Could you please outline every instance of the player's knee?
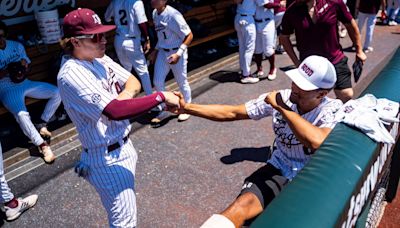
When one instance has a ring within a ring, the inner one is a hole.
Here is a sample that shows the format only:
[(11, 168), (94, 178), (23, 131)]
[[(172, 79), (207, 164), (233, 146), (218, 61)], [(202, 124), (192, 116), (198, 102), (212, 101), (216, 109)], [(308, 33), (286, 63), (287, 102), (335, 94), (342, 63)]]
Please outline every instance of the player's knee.
[(26, 121), (26, 120), (30, 120), (30, 116), (29, 112), (25, 111), (19, 111), (15, 113), (14, 116), (16, 120), (18, 123), (22, 123)]
[(275, 52), (274, 48), (270, 46), (269, 45), (266, 49), (265, 54), (266, 57), (268, 57), (272, 56)]

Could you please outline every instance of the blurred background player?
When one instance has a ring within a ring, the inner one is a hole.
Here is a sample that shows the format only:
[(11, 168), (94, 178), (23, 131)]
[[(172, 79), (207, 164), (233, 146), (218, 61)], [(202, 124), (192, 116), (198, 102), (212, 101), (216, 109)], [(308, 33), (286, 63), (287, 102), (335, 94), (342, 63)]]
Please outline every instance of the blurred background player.
[[(155, 48), (149, 57), (151, 64), (155, 62), (154, 75), (154, 86), (157, 91), (165, 91), (165, 80), (171, 69), (178, 86), (188, 104), (192, 102), (191, 89), (187, 79), (187, 65), (188, 53), (187, 49), (193, 39), (193, 35), (190, 28), (181, 13), (172, 7), (166, 4), (168, 0), (152, 0), (151, 3), (154, 9), (153, 14), (153, 20), (158, 40)], [(171, 115), (165, 111), (161, 111), (158, 116), (152, 119), (151, 122), (157, 124)], [(178, 121), (184, 121), (189, 119), (190, 115), (186, 114), (180, 114), (178, 117)]]
[(365, 53), (368, 53), (373, 51), (373, 47), (371, 45), (375, 24), (377, 20), (377, 14), (380, 8), (381, 7), (382, 7), (382, 11), (384, 14), (386, 8), (386, 4), (385, 0), (362, 0), (364, 1), (360, 1), (359, 6), (358, 21), (358, 25), (360, 32), (361, 35), (362, 33), (362, 29), (366, 21), (366, 34), (363, 49)]
[[(33, 81), (26, 79), (20, 82), (12, 82), (7, 68), (10, 63), (20, 62), (27, 70), (31, 60), (28, 57), (22, 44), (6, 39), (7, 33), (7, 27), (4, 23), (0, 21), (0, 100), (4, 106), (14, 117), (25, 135), (31, 140), (33, 144), (37, 146), (42, 154), (45, 162), (50, 163), (55, 160), (55, 156), (52, 151), (49, 144), (43, 139), (51, 137), (51, 132), (48, 131), (47, 127), (47, 123), (54, 114), (61, 103), (61, 99), (57, 87), (48, 83)], [(33, 123), (25, 104), (25, 97), (29, 97), (39, 99), (49, 99), (40, 118)]]
[[(142, 86), (146, 94), (148, 95), (152, 93), (152, 87), (145, 54), (149, 52), (150, 48), (150, 41), (148, 33), (147, 19), (143, 3), (141, 0), (113, 0), (108, 7), (105, 14), (105, 20), (109, 22), (113, 18), (114, 22), (117, 27), (114, 41), (114, 45), (119, 61), (124, 68), (130, 72), (132, 71), (132, 66), (139, 78), (140, 78)], [(141, 43), (142, 35), (145, 40), (143, 48), (142, 48)]]

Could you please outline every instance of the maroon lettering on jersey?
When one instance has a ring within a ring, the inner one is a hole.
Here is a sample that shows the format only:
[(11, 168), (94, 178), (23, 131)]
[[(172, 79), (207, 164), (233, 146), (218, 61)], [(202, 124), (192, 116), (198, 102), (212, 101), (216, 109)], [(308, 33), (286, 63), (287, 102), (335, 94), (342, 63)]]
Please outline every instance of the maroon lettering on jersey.
[(116, 82), (115, 85), (116, 91), (119, 95), (122, 91), (122, 89), (119, 83), (120, 82)]

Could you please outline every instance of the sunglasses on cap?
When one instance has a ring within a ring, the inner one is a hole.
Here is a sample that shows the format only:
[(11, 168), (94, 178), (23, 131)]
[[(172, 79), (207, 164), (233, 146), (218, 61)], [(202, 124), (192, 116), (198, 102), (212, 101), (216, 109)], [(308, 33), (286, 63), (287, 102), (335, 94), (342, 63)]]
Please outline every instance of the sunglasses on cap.
[(96, 33), (98, 34), (85, 35), (75, 36), (75, 38), (79, 39), (83, 39), (87, 38), (91, 39), (92, 42), (96, 43), (100, 42), (103, 38), (104, 36), (105, 38), (105, 33)]

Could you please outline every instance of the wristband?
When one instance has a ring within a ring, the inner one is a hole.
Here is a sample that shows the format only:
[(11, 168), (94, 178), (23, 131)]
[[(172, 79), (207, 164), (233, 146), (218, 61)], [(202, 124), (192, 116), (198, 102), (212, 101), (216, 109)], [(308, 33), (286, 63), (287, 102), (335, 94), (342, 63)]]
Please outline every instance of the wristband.
[(187, 45), (185, 44), (181, 44), (178, 51), (175, 53), (179, 56), (183, 56), (182, 55), (187, 48)]

